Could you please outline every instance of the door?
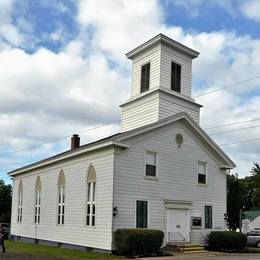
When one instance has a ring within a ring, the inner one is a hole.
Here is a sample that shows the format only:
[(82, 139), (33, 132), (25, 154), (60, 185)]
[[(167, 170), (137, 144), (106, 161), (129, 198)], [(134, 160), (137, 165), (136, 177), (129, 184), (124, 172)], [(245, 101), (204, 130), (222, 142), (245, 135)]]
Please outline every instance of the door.
[(190, 213), (189, 210), (185, 209), (167, 209), (167, 232), (168, 242), (189, 242), (190, 240), (190, 224), (189, 217)]

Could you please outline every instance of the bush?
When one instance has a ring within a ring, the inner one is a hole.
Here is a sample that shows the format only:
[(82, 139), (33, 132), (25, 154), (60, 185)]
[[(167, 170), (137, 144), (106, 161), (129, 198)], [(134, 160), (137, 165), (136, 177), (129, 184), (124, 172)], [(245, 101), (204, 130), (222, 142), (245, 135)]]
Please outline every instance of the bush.
[(238, 232), (230, 231), (212, 231), (208, 236), (208, 244), (209, 248), (214, 250), (221, 251), (227, 251), (225, 250), (231, 251), (235, 251), (233, 250), (240, 251), (246, 247), (247, 241), (247, 237), (243, 234)]
[(142, 256), (150, 254), (157, 253), (158, 254), (162, 245), (164, 236), (163, 232), (159, 230), (145, 229), (141, 229), (119, 229), (115, 231), (114, 238), (115, 246), (118, 253), (128, 256), (135, 256), (137, 255)]

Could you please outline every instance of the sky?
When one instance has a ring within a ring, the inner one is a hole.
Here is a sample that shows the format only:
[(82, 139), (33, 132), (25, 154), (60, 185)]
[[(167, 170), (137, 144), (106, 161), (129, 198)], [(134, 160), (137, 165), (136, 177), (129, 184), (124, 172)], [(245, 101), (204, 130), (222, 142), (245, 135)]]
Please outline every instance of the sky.
[[(83, 144), (120, 131), (120, 110), (118, 106), (126, 101), (130, 97), (131, 64), (124, 54), (160, 32), (200, 52), (200, 56), (193, 61), (192, 80), (192, 94), (196, 101), (204, 106), (201, 111), (201, 125), (206, 131), (236, 163), (238, 167), (233, 171), (241, 177), (248, 175), (254, 161), (259, 163), (260, 145), (260, 56), (260, 1), (254, 0), (103, 0), (0, 0), (0, 179), (10, 182), (6, 172), (69, 149), (70, 137), (73, 133), (79, 133)], [(234, 86), (206, 95), (198, 96), (204, 93), (231, 85)], [(231, 124), (243, 121), (250, 121), (239, 124)]]

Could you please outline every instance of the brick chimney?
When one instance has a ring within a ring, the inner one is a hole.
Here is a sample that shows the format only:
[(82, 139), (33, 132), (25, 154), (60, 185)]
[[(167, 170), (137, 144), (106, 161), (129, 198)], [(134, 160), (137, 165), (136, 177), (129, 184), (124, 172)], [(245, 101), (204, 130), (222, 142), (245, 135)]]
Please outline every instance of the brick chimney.
[(71, 150), (76, 149), (80, 147), (80, 138), (78, 134), (73, 134), (73, 136), (71, 138)]

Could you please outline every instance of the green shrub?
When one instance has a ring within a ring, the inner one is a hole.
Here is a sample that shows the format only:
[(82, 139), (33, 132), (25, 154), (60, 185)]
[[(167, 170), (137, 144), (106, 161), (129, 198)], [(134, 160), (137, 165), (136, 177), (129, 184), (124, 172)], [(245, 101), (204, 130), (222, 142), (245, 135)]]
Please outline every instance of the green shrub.
[(128, 256), (135, 256), (137, 255), (142, 256), (151, 254), (156, 253), (158, 254), (162, 245), (164, 236), (163, 232), (159, 230), (145, 229), (141, 229), (119, 229), (115, 231), (114, 238), (115, 246), (118, 253)]
[(219, 251), (227, 251), (225, 250), (231, 251), (235, 251), (233, 250), (240, 251), (246, 247), (247, 239), (247, 237), (243, 234), (238, 232), (230, 231), (212, 231), (208, 236), (208, 245), (211, 249)]

